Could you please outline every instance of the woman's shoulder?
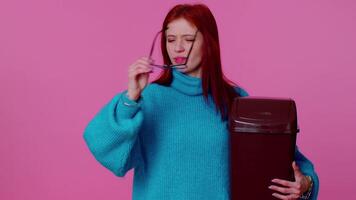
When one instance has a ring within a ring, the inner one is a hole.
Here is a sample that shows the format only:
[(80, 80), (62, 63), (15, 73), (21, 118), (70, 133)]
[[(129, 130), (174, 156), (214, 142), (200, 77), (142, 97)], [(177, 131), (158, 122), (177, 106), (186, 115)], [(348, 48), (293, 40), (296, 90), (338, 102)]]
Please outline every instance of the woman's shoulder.
[(235, 91), (239, 94), (239, 96), (243, 97), (248, 96), (249, 96), (248, 92), (244, 89), (243, 88), (238, 86), (234, 86)]

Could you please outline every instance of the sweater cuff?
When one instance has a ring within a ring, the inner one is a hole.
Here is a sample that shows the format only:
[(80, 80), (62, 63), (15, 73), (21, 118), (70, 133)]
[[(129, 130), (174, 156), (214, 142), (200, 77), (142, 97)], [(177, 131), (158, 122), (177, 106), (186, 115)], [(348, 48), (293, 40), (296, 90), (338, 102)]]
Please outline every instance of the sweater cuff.
[(121, 94), (117, 105), (116, 112), (118, 119), (128, 119), (133, 118), (133, 117), (137, 112), (140, 108), (143, 100), (143, 98), (141, 97), (136, 101), (129, 99), (127, 95), (127, 90)]

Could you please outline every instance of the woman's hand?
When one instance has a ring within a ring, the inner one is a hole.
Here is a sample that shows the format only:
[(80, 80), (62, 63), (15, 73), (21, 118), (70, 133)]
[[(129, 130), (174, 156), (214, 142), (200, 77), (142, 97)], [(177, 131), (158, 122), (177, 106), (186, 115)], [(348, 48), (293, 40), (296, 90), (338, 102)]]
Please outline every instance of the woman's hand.
[(271, 181), (280, 185), (284, 186), (284, 187), (273, 185), (269, 186), (269, 190), (270, 189), (277, 191), (279, 193), (273, 193), (272, 195), (277, 198), (279, 199), (288, 200), (297, 200), (303, 193), (307, 191), (311, 183), (307, 177), (303, 175), (298, 166), (297, 166), (295, 160), (292, 164), (292, 166), (294, 170), (295, 182), (291, 182), (286, 180), (278, 179), (274, 179)]
[(128, 85), (128, 89), (127, 93), (129, 98), (136, 101), (139, 98), (142, 91), (146, 86), (148, 82), (149, 74), (150, 73), (154, 71), (152, 71), (153, 69), (151, 65), (150, 67), (150, 63), (153, 61), (146, 57), (141, 57), (141, 58), (137, 60), (129, 67), (128, 74), (129, 81)]

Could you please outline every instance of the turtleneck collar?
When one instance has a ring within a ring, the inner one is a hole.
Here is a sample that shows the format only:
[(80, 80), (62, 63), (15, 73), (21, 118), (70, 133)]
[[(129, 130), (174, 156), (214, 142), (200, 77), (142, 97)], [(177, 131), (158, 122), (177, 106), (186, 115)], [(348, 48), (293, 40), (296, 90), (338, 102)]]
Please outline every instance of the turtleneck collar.
[(201, 81), (201, 78), (193, 77), (185, 74), (181, 72), (177, 69), (173, 68), (172, 71), (172, 80), (171, 87), (172, 87), (182, 93), (188, 95), (193, 96), (200, 95), (203, 93)]

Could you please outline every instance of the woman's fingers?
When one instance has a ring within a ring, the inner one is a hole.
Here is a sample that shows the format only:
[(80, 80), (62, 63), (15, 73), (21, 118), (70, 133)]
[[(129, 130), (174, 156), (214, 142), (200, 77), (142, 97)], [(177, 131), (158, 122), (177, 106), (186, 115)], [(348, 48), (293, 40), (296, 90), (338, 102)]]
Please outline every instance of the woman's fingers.
[(151, 65), (150, 65), (152, 62), (148, 60), (143, 59), (142, 61), (141, 59), (137, 61), (137, 64), (142, 64), (148, 66), (146, 67), (151, 67)]
[[(291, 182), (286, 180), (278, 179), (274, 179), (271, 181), (280, 185), (284, 186), (284, 187), (273, 185), (269, 186), (268, 188), (275, 191), (280, 192), (278, 193), (273, 193), (272, 195), (278, 198), (283, 199), (296, 199), (301, 195), (300, 184), (298, 184), (295, 182)], [(294, 197), (296, 198), (291, 198)], [(280, 193), (282, 194), (279, 194)]]
[(295, 187), (296, 185), (296, 183), (294, 182), (289, 181), (280, 179), (273, 179), (272, 182), (277, 183), (283, 186), (288, 187)]
[(132, 69), (129, 71), (129, 77), (136, 77), (138, 74), (151, 72), (152, 70), (152, 68), (150, 68), (144, 65), (140, 64), (136, 64), (136, 66)]
[(276, 193), (273, 193), (272, 195), (277, 198), (279, 199), (288, 200), (297, 200), (299, 197), (300, 196), (292, 194), (288, 195), (284, 195)]
[(137, 100), (140, 95), (141, 91), (147, 86), (148, 82), (149, 75), (147, 74), (153, 72), (153, 67), (149, 64), (152, 63), (151, 59), (150, 59), (146, 57), (142, 57), (138, 59), (135, 62), (129, 66), (128, 73), (129, 82), (128, 85), (128, 93), (131, 99)]
[(130, 66), (129, 71), (130, 73), (130, 71), (134, 71), (136, 68), (141, 67), (148, 69), (152, 69), (154, 68), (145, 61), (136, 61), (135, 63)]
[(136, 63), (140, 63), (145, 65), (150, 66), (151, 63), (153, 63), (153, 60), (147, 57), (142, 57), (136, 61), (138, 62)]
[(279, 192), (283, 194), (297, 194), (298, 192), (298, 190), (294, 188), (279, 187), (279, 186), (272, 185), (268, 187), (268, 188)]
[(297, 165), (295, 161), (292, 163), (293, 171), (294, 169), (295, 182), (287, 181), (289, 180), (277, 179), (273, 179), (272, 182), (275, 183), (279, 184), (280, 186), (273, 185), (269, 186), (269, 189), (279, 192), (277, 193), (273, 193), (272, 195), (280, 199), (298, 199), (299, 197), (302, 193), (302, 185), (301, 180), (304, 175), (302, 173)]

